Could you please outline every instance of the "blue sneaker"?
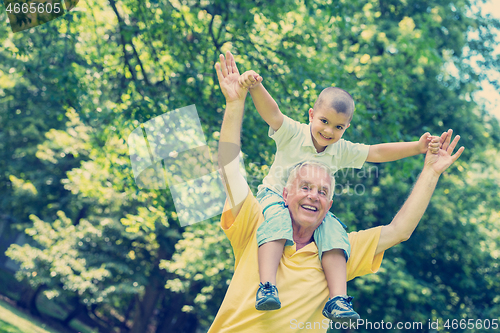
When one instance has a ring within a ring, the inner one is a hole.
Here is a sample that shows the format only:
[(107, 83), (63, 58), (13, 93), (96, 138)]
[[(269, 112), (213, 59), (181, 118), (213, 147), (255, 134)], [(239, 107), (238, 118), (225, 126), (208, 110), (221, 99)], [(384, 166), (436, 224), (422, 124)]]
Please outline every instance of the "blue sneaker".
[(343, 294), (342, 296), (336, 296), (333, 298), (328, 300), (322, 312), (324, 316), (333, 321), (340, 322), (344, 322), (352, 320), (360, 319), (359, 314), (353, 310), (351, 301), (354, 298)]
[(256, 309), (261, 311), (276, 310), (281, 308), (281, 305), (278, 294), (278, 291), (275, 285), (271, 284), (269, 281), (264, 284), (260, 283), (259, 288), (256, 294), (256, 303), (255, 305)]

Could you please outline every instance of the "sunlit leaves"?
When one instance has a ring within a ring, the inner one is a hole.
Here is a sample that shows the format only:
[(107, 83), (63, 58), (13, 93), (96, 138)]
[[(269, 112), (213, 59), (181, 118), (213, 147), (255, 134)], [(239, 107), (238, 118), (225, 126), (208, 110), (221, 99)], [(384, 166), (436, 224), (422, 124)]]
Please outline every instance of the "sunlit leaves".
[[(2, 212), (7, 211), (27, 228), (36, 245), (13, 246), (8, 254), (23, 264), (19, 275), (36, 285), (47, 284), (47, 297), (81, 296), (85, 305), (112, 302), (116, 312), (125, 312), (133, 295), (141, 302), (147, 286), (157, 285), (159, 318), (170, 318), (170, 331), (183, 332), (186, 315), (205, 330), (217, 311), (232, 274), (232, 251), (216, 219), (181, 229), (169, 190), (141, 190), (135, 185), (125, 138), (142, 123), (176, 108), (196, 104), (207, 144), (215, 151), (224, 105), (213, 67), (220, 51), (232, 50), (241, 71), (253, 69), (263, 76), (264, 84), (286, 115), (307, 123), (307, 112), (323, 88), (334, 85), (350, 91), (356, 102), (356, 113), (344, 139), (370, 144), (417, 139), (427, 130), (436, 135), (451, 127), (460, 135), (467, 149), (459, 162), (442, 177), (426, 215), (411, 240), (387, 252), (381, 273), (355, 280), (349, 289), (356, 297), (356, 310), (370, 320), (424, 320), (474, 314), (481, 303), (492, 315), (500, 313), (498, 282), (498, 184), (497, 159), (500, 128), (472, 99), (481, 71), (499, 65), (491, 53), (494, 45), (489, 26), (498, 26), (498, 22), (479, 17), (469, 10), (469, 1), (376, 0), (326, 1), (143, 1), (80, 2), (81, 10), (39, 27), (34, 33), (7, 35), (5, 22), (0, 28), (0, 118), (0, 187)], [(350, 190), (342, 191), (334, 199), (334, 212), (353, 230), (389, 223), (418, 177), (422, 156), (376, 166), (377, 175), (338, 174), (337, 184), (351, 183)], [(256, 190), (274, 157), (274, 144), (267, 136), (268, 129), (248, 99), (243, 127), (243, 151), (250, 187)], [(483, 57), (479, 71), (471, 66), (476, 55)], [(362, 184), (364, 193), (356, 196), (351, 188)], [(30, 213), (39, 217), (29, 222)]]

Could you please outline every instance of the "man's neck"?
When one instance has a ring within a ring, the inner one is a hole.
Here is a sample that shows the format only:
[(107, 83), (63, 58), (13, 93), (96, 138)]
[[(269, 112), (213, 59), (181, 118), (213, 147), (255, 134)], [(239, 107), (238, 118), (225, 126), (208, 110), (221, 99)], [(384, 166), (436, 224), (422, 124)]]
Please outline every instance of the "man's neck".
[(312, 242), (314, 241), (313, 236), (314, 232), (308, 232), (304, 230), (303, 232), (297, 231), (294, 227), (293, 239), (296, 244), (296, 249), (298, 250)]

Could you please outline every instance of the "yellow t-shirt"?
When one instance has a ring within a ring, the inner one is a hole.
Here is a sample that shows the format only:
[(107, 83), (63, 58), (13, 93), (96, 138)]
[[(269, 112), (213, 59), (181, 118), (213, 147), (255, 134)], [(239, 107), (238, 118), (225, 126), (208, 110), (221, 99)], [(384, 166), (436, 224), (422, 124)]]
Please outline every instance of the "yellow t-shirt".
[[(314, 241), (296, 252), (295, 246), (286, 246), (277, 273), (277, 286), (282, 305), (282, 309), (271, 311), (256, 311), (255, 306), (255, 298), (259, 282), (258, 263), (258, 248), (256, 238), (257, 228), (264, 219), (261, 207), (250, 191), (235, 220), (230, 209), (222, 214), (221, 225), (230, 241), (235, 255), (235, 272), (222, 304), (214, 321), (208, 332), (213, 333), (219, 332), (236, 333), (242, 332), (255, 333), (286, 332), (326, 332), (329, 322), (321, 313), (329, 295), (327, 284), (318, 255), (318, 250)], [(347, 264), (348, 281), (362, 275), (376, 272), (379, 268), (383, 257), (383, 253), (374, 256), (380, 235), (381, 226), (367, 230), (348, 233), (351, 246), (351, 255)]]

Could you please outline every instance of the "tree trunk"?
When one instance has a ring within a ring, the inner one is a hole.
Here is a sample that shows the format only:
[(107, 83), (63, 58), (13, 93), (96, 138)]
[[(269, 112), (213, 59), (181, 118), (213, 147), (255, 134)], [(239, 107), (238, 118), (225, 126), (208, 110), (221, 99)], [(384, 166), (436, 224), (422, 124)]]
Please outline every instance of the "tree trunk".
[(35, 290), (31, 288), (28, 284), (23, 284), (21, 291), (20, 301), (17, 301), (18, 306), (28, 309), (30, 313), (35, 316), (39, 316), (41, 315), (37, 308), (36, 301), (38, 296), (45, 286), (43, 285), (38, 286)]
[(25, 285), (23, 282), (22, 286), (19, 291), (20, 293), (20, 297), (18, 301), (17, 300), (17, 305), (26, 309), (29, 309), (34, 293), (35, 295), (35, 290), (34, 290), (26, 283)]
[(29, 310), (32, 315), (37, 316), (41, 316), (41, 315), (37, 307), (37, 306), (36, 302), (39, 295), (43, 290), (45, 287), (46, 286), (42, 284), (36, 289), (32, 295), (31, 299), (29, 301)]
[(104, 326), (100, 323), (98, 322), (94, 319), (90, 317), (88, 310), (88, 308), (84, 306), (83, 308), (82, 306), (82, 311), (79, 311), (76, 318), (84, 324), (91, 327), (92, 328), (97, 328), (99, 332), (104, 333), (109, 333), (109, 328)]
[(199, 324), (199, 322), (194, 314), (182, 312), (182, 309), (179, 305), (184, 303), (186, 299), (184, 295), (179, 293), (169, 293), (162, 302), (163, 304), (161, 311), (158, 317), (158, 325), (155, 333), (169, 333), (174, 332), (195, 333)]
[(165, 320), (161, 322), (156, 331), (156, 333), (169, 333), (173, 332), (194, 333), (196, 332), (199, 324), (195, 314), (183, 312), (180, 309), (176, 311), (174, 316), (175, 320), (169, 319), (171, 320)]
[(78, 296), (75, 296), (72, 301), (73, 301), (73, 305), (74, 307), (73, 311), (70, 312), (62, 322), (64, 325), (69, 326), (70, 323), (83, 309), (84, 311), (83, 306), (80, 302)]
[(160, 246), (157, 253), (157, 257), (155, 258), (149, 278), (149, 282), (145, 287), (144, 296), (140, 299), (136, 299), (136, 310), (134, 314), (133, 325), (129, 333), (143, 333), (150, 332), (149, 326), (154, 322), (154, 312), (157, 307), (159, 299), (162, 299), (166, 291), (165, 288), (165, 284), (167, 280), (167, 274), (165, 270), (160, 269), (159, 264), (162, 259), (169, 259), (175, 250), (174, 246), (175, 242), (172, 242), (172, 249), (165, 249), (164, 245), (160, 241)]
[(120, 326), (120, 332), (123, 333), (127, 333), (131, 330), (130, 329), (127, 325), (127, 323), (134, 308), (136, 303), (137, 297), (133, 297), (128, 306), (126, 310), (124, 315), (124, 319), (121, 325)]
[(157, 327), (156, 333), (166, 333), (173, 332), (173, 327), (172, 323), (174, 322), (178, 315), (179, 310), (171, 305), (180, 304), (181, 298), (178, 293), (173, 293), (169, 292), (163, 301), (161, 311), (158, 317), (159, 323)]
[(159, 283), (159, 279), (152, 274), (149, 284), (145, 287), (145, 291), (143, 296), (141, 300), (137, 303), (136, 309), (133, 321), (133, 326), (130, 331), (130, 333), (144, 333), (148, 332), (148, 327), (151, 320), (159, 298), (161, 294), (161, 292), (164, 288), (163, 284)]

